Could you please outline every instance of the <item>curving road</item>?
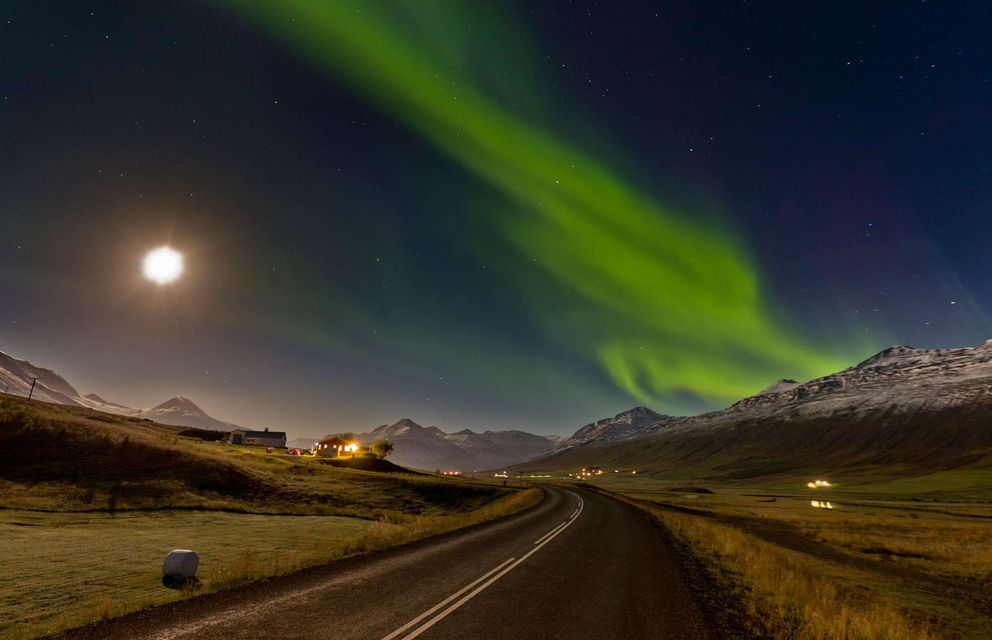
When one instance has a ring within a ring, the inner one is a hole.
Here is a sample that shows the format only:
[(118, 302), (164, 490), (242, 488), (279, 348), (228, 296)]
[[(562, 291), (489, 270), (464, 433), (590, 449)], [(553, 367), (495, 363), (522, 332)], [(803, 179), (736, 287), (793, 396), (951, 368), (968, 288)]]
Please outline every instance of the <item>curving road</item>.
[(652, 519), (631, 505), (595, 492), (548, 487), (542, 504), (508, 518), (404, 547), (352, 559), (262, 583), (154, 609), (65, 634), (63, 638), (171, 639), (320, 639), (403, 640), (412, 638), (457, 640), (518, 639), (700, 639), (717, 638), (682, 579), (677, 563)]

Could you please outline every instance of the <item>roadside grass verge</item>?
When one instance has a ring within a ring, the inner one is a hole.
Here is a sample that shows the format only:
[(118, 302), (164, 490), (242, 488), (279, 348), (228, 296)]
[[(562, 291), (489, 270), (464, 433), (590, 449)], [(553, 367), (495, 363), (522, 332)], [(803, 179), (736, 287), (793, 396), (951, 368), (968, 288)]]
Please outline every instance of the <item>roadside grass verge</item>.
[(537, 488), (528, 488), (500, 498), (474, 511), (449, 515), (420, 515), (416, 516), (390, 515), (383, 521), (370, 524), (357, 535), (312, 549), (265, 559), (258, 554), (244, 554), (239, 562), (214, 575), (207, 576), (205, 581), (214, 590), (230, 587), (268, 577), (286, 574), (342, 559), (412, 542), (507, 516), (532, 506), (542, 499), (542, 491)]
[(923, 621), (915, 621), (899, 607), (853, 586), (857, 581), (835, 579), (819, 571), (817, 562), (804, 555), (761, 540), (732, 526), (713, 521), (705, 517), (639, 505), (657, 517), (679, 538), (699, 554), (718, 577), (734, 585), (743, 597), (754, 631), (782, 640), (926, 640), (939, 638)]
[(749, 631), (759, 636), (785, 640), (935, 640), (947, 637), (934, 628), (927, 612), (903, 607), (897, 587), (866, 571), (850, 566), (841, 565), (775, 544), (718, 519), (708, 512), (632, 498), (608, 492), (652, 514), (699, 558), (716, 579), (736, 592), (744, 605)]
[[(439, 515), (410, 515), (397, 512), (383, 512), (379, 521), (329, 516), (298, 516), (203, 512), (135, 512), (113, 515), (105, 513), (47, 513), (0, 510), (0, 537), (22, 551), (7, 558), (0, 570), (0, 639), (25, 640), (137, 611), (141, 609), (223, 589), (410, 542), (510, 515), (540, 502), (542, 490), (533, 488), (506, 494), (473, 511)], [(196, 549), (201, 556), (200, 585), (194, 590), (174, 591), (161, 586), (161, 560), (169, 550), (176, 547)]]

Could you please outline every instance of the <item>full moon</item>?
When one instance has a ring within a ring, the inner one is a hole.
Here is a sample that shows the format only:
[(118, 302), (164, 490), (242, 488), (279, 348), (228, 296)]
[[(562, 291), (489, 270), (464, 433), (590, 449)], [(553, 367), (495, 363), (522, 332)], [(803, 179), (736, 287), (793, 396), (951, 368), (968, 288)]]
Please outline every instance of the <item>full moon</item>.
[(174, 281), (181, 275), (183, 268), (183, 258), (181, 254), (168, 247), (161, 247), (148, 253), (143, 260), (143, 267), (144, 275), (149, 279), (159, 284), (164, 284)]

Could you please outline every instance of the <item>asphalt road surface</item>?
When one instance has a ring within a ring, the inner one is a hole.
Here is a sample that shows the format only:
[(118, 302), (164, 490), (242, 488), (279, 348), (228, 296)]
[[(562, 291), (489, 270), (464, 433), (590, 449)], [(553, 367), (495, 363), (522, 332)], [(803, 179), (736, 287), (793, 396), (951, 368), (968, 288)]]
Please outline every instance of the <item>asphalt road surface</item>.
[(712, 629), (687, 586), (672, 551), (650, 516), (623, 502), (591, 491), (547, 488), (543, 503), (506, 519), (399, 548), (355, 558), (278, 579), (141, 612), (66, 634), (64, 638), (171, 639), (302, 639), (423, 640), (670, 639), (700, 640), (726, 637)]

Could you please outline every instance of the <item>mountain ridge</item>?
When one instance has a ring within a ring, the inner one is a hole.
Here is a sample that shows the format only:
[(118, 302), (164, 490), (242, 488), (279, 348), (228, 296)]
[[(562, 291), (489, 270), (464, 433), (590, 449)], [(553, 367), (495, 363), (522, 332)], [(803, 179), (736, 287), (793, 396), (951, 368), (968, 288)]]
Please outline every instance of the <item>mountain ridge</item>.
[(610, 418), (604, 418), (585, 425), (579, 428), (573, 435), (558, 442), (555, 448), (556, 452), (561, 451), (595, 442), (600, 443), (621, 440), (642, 429), (670, 416), (658, 413), (644, 406), (636, 406), (631, 409), (621, 412)]
[[(16, 395), (26, 396), (30, 394), (35, 399), (61, 405), (86, 407), (119, 416), (148, 418), (164, 424), (222, 431), (228, 431), (239, 427), (235, 424), (213, 418), (186, 396), (176, 396), (150, 409), (142, 410), (106, 400), (95, 393), (81, 394), (64, 378), (53, 370), (36, 366), (26, 360), (18, 359), (0, 350), (0, 384)], [(31, 381), (36, 378), (35, 389), (31, 392)]]
[(355, 434), (356, 439), (366, 444), (382, 439), (389, 440), (395, 446), (390, 459), (400, 465), (431, 470), (471, 472), (504, 468), (550, 452), (554, 447), (555, 439), (518, 430), (487, 430), (481, 433), (466, 428), (448, 433), (435, 426), (423, 426), (408, 418), (403, 418), (394, 423), (380, 426), (369, 432)]
[(142, 417), (151, 419), (161, 423), (222, 431), (228, 431), (239, 428), (238, 425), (213, 418), (186, 396), (179, 395), (141, 413)]
[(901, 345), (885, 349), (849, 368), (807, 382), (773, 386), (722, 409), (694, 416), (665, 417), (646, 426), (620, 432), (611, 438), (593, 438), (517, 468), (561, 469), (592, 464), (638, 467), (668, 473), (687, 473), (691, 470), (709, 477), (741, 478), (813, 468), (862, 470), (870, 466), (917, 471), (992, 462), (992, 381), (992, 340), (978, 346), (952, 349), (918, 349)]

